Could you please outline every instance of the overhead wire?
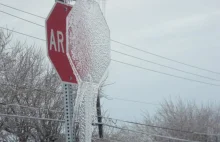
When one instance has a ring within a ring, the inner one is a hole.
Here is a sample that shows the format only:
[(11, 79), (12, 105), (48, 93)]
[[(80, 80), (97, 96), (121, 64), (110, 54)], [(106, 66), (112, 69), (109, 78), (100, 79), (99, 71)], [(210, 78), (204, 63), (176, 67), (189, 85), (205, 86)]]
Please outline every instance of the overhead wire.
[[(149, 102), (139, 101), (131, 100), (122, 98), (110, 97), (105, 98), (108, 100), (114, 100), (112, 99), (117, 100), (124, 101), (138, 103), (146, 104), (153, 105), (161, 105), (159, 104)], [(19, 88), (32, 89), (36, 91), (48, 93), (55, 93), (64, 94), (61, 92), (57, 92), (47, 91), (36, 88), (23, 87), (19, 87)], [(15, 87), (14, 86), (14, 85), (7, 84), (3, 84), (1, 83), (0, 85), (11, 86)], [(42, 109), (46, 109), (47, 111), (47, 108), (40, 108)], [(0, 105), (3, 104), (5, 103), (0, 103)], [(28, 107), (30, 106), (26, 106), (24, 107)], [(38, 109), (37, 107), (36, 109)]]
[(35, 22), (30, 21), (28, 20), (14, 15), (3, 11), (1, 9), (0, 12), (11, 16), (22, 20), (30, 23), (44, 28), (44, 25), (39, 24)]
[[(203, 135), (216, 136), (220, 136), (217, 134), (211, 134), (198, 132), (192, 131), (181, 130), (172, 128), (165, 127), (153, 125), (140, 123), (136, 122), (128, 121), (120, 119), (112, 118), (111, 117), (97, 116), (98, 117), (104, 118), (105, 119), (117, 121), (127, 123), (138, 125), (142, 125), (143, 126), (156, 128), (168, 130), (181, 132), (194, 134)], [(60, 111), (48, 109), (40, 107), (32, 107), (23, 105), (15, 104), (10, 104), (0, 103), (0, 105), (9, 106), (17, 106), (31, 109), (35, 110), (39, 110), (40, 109), (49, 111), (57, 113), (65, 113), (62, 111)], [(21, 117), (25, 117), (27, 116), (23, 116)], [(44, 119), (43, 117), (42, 120)], [(34, 116), (33, 118), (35, 118)]]
[[(161, 74), (173, 77), (186, 80), (195, 82), (204, 84), (213, 86), (217, 86), (219, 87), (220, 85), (211, 83), (209, 83), (202, 81), (191, 79), (188, 78), (175, 75), (174, 75), (167, 73), (162, 72), (150, 69), (142, 67), (128, 63), (120, 61), (113, 59), (111, 59), (112, 61), (122, 64), (133, 67), (148, 71), (149, 71)], [(21, 35), (26, 35), (27, 37), (27, 34), (23, 34)], [(18, 32), (17, 32), (17, 33), (21, 34)], [(1, 26), (0, 28), (2, 28)], [(31, 35), (30, 37), (32, 37)], [(35, 39), (37, 39), (36, 37)], [(44, 41), (46, 41), (45, 39)]]
[(28, 108), (34, 110), (44, 110), (57, 113), (65, 113), (62, 111), (53, 110), (48, 108), (49, 109), (40, 107), (34, 107), (28, 106), (17, 104), (12, 104), (0, 103), (0, 105), (5, 106), (15, 106), (24, 108)]
[[(116, 43), (130, 48), (133, 49), (137, 50), (146, 54), (148, 54), (164, 59), (180, 64), (193, 68), (194, 68), (208, 72), (220, 75), (220, 72), (213, 71), (208, 69), (206, 69), (193, 65), (192, 65), (182, 62), (169, 58), (153, 53), (139, 48), (129, 45), (113, 39), (111, 39), (111, 41)], [(9, 6), (5, 4), (0, 3), (1, 5), (12, 8), (13, 9), (17, 10), (21, 12), (23, 12), (27, 14), (29, 14), (33, 16), (39, 17), (43, 19), (47, 19), (43, 17), (35, 14), (33, 14), (29, 12), (25, 11)], [(11, 14), (7, 13), (3, 11), (0, 11), (1, 12), (9, 15), (20, 19), (33, 24), (37, 25), (41, 27), (45, 27), (44, 26), (28, 20), (21, 18), (17, 16), (15, 16)]]
[(94, 137), (91, 139), (96, 140), (101, 140), (113, 142), (125, 142), (121, 140), (116, 140), (112, 138), (107, 138), (109, 139), (105, 138), (96, 138)]
[[(136, 57), (135, 56), (124, 53), (118, 51), (112, 50), (114, 52), (119, 53), (124, 55), (129, 56), (133, 58), (134, 58), (144, 61), (159, 65), (164, 67), (172, 69), (178, 71), (189, 74), (204, 78), (216, 81), (220, 81), (220, 80), (215, 79), (208, 77), (192, 73), (182, 70), (171, 67), (165, 65), (159, 64), (155, 62), (150, 61), (142, 58)], [(9, 29), (2, 27), (0, 27), (1, 28), (5, 30), (6, 30), (19, 34), (30, 37), (36, 39), (43, 41), (47, 41), (44, 39), (43, 39), (33, 36), (19, 32), (18, 32), (14, 30)]]
[(127, 56), (132, 58), (140, 60), (146, 62), (154, 64), (160, 66), (171, 69), (177, 71), (192, 75), (203, 78), (215, 81), (220, 81), (220, 80), (212, 78), (197, 74), (189, 72), (183, 70), (168, 66), (164, 65), (151, 61), (138, 57), (131, 55), (118, 51), (112, 49), (113, 52)]
[(43, 17), (38, 15), (25, 11), (22, 10), (8, 5), (1, 3), (0, 4), (0, 5), (13, 9), (27, 14), (37, 17), (42, 19), (46, 19)]
[(29, 37), (39, 40), (43, 41), (47, 41), (44, 39), (43, 39), (33, 36), (26, 34), (13, 30), (2, 27), (0, 27), (2, 29), (7, 30), (11, 32), (15, 33)]
[(141, 69), (147, 71), (156, 72), (154, 73), (162, 74), (167, 76), (171, 76), (172, 77), (181, 79), (190, 81), (199, 83), (208, 85), (215, 86), (219, 87), (220, 85), (211, 83), (209, 83), (201, 81), (188, 78), (175, 75), (167, 73), (162, 72), (160, 71), (154, 70), (139, 66), (124, 62), (113, 59), (111, 59), (112, 61), (122, 64), (133, 67)]
[[(103, 119), (113, 120), (121, 122), (129, 123), (132, 124), (145, 126), (150, 127), (162, 129), (164, 129), (168, 130), (181, 132), (188, 133), (203, 135), (218, 136), (220, 135), (215, 134), (211, 134), (198, 132), (192, 131), (181, 130), (172, 128), (165, 127), (153, 125), (140, 123), (136, 122), (128, 121), (120, 119), (112, 118), (111, 117), (97, 116), (98, 117), (105, 118)], [(57, 113), (65, 113), (62, 111), (60, 111), (48, 109), (40, 107), (33, 107), (22, 105), (16, 104), (12, 104), (0, 103), (0, 105), (9, 106), (17, 106), (31, 109), (36, 110), (40, 110), (40, 109), (49, 111)]]
[(195, 141), (183, 139), (172, 137), (166, 136), (155, 134), (148, 133), (146, 132), (133, 130), (125, 128), (123, 128), (116, 126), (111, 125), (104, 123), (96, 123), (96, 125), (100, 125), (101, 124), (105, 126), (118, 129), (131, 132), (139, 134), (142, 134), (155, 137), (168, 139), (173, 140), (187, 142), (198, 142), (200, 141)]
[(0, 113), (0, 116), (5, 117), (14, 117), (28, 119), (40, 120), (49, 121), (55, 121), (64, 123), (66, 121), (64, 120), (54, 119), (44, 118), (34, 117), (28, 116), (14, 115), (8, 114), (4, 114)]
[(171, 61), (177, 63), (187, 66), (193, 68), (201, 70), (212, 73), (220, 75), (220, 72), (213, 71), (208, 69), (206, 69), (196, 66), (192, 65), (182, 62), (169, 58), (162, 56), (151, 52), (145, 51), (147, 50), (143, 50), (139, 48), (137, 48), (135, 47), (121, 42), (111, 39), (111, 41), (117, 43), (121, 45), (123, 45), (130, 48), (140, 51), (144, 53), (152, 55), (157, 57)]
[(217, 134), (212, 134), (197, 132), (193, 131), (189, 131), (177, 129), (165, 127), (148, 124), (145, 124), (136, 122), (128, 121), (120, 119), (117, 119), (108, 117), (100, 116), (96, 116), (98, 117), (105, 118), (103, 119), (113, 120), (126, 123), (138, 125), (149, 127), (163, 129), (167, 130), (180, 132), (187, 133), (195, 134), (199, 135), (214, 136), (220, 136)]
[(112, 97), (106, 97), (108, 98), (104, 97), (105, 99), (110, 100), (117, 100), (129, 102), (137, 103), (151, 105), (155, 105), (160, 106), (160, 104), (149, 102), (142, 101), (132, 100), (122, 98)]
[(63, 94), (63, 92), (55, 92), (51, 91), (43, 90), (39, 88), (34, 88), (23, 86), (17, 86), (10, 84), (4, 83), (0, 83), (0, 85), (8, 86), (15, 87), (21, 89), (31, 89), (35, 91), (39, 92), (52, 93)]

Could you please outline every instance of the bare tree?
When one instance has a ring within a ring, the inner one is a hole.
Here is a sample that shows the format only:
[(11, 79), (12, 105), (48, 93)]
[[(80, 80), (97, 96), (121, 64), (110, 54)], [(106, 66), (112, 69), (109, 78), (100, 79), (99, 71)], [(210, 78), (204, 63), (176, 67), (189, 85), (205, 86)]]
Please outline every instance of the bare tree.
[[(46, 61), (43, 55), (41, 50), (37, 50), (37, 46), (29, 46), (24, 43), (17, 42), (12, 46), (11, 39), (11, 34), (0, 31), (0, 99), (0, 103), (2, 104), (0, 107), (0, 113), (15, 115), (38, 117), (50, 118), (57, 119), (63, 119), (63, 113), (54, 112), (49, 110), (63, 111), (63, 98), (62, 98), (60, 82), (55, 72), (49, 65)], [(62, 135), (62, 129), (63, 125), (59, 122), (43, 121), (36, 121), (28, 119), (18, 118), (0, 117), (0, 132), (5, 136), (7, 135), (8, 139), (18, 139), (15, 141), (25, 142), (30, 141), (49, 142), (58, 140)], [(37, 110), (35, 110), (18, 106), (23, 105), (31, 107), (40, 108)], [(6, 104), (17, 104), (17, 106), (11, 106)], [(3, 140), (3, 135), (0, 136)]]
[[(152, 127), (139, 127), (139, 130), (153, 133), (166, 136), (174, 137), (178, 138), (191, 140), (205, 142), (216, 142), (218, 136), (214, 136), (210, 134), (219, 134), (220, 132), (220, 108), (214, 105), (200, 105), (202, 106), (197, 105), (194, 101), (188, 101), (184, 102), (183, 100), (179, 99), (179, 100), (175, 102), (170, 100), (166, 100), (162, 103), (160, 108), (153, 117), (149, 117), (149, 115), (145, 115), (145, 123), (148, 124), (159, 126), (164, 128), (168, 128), (169, 129), (164, 129)], [(169, 142), (172, 140), (161, 138), (151, 137), (152, 141), (158, 141)], [(198, 132), (199, 133), (194, 133), (194, 132)], [(176, 141), (171, 141), (174, 142)]]

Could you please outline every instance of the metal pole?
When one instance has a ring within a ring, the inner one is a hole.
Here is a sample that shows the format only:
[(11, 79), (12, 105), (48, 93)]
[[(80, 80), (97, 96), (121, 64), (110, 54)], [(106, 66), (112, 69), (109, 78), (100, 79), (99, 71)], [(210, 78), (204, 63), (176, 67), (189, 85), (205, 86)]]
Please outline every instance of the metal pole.
[(73, 102), (75, 99), (73, 98), (75, 98), (74, 94), (78, 94), (76, 93), (77, 91), (77, 87), (73, 87), (73, 84), (68, 84), (64, 83), (64, 100), (65, 116), (65, 128), (66, 138), (66, 142), (75, 142), (75, 135), (73, 125), (73, 121), (72, 121), (74, 116), (73, 115)]
[(102, 122), (101, 109), (100, 101), (100, 97), (98, 94), (97, 101), (97, 105), (96, 103), (97, 110), (98, 124), (99, 122), (98, 126), (99, 134), (99, 138), (103, 138), (103, 126)]

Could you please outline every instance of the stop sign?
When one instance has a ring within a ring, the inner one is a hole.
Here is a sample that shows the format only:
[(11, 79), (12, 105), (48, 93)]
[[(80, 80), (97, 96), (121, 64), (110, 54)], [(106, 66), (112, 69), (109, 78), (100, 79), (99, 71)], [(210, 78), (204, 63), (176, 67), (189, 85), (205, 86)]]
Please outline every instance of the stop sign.
[(71, 63), (72, 67), (74, 70), (78, 80), (78, 82), (86, 82), (98, 84), (101, 83), (103, 77), (106, 73), (107, 69), (109, 66), (111, 60), (110, 55), (111, 51), (110, 46), (110, 31), (106, 21), (102, 13), (98, 3), (93, 0), (90, 1), (86, 0), (80, 0), (75, 3), (74, 7), (71, 11), (67, 17), (67, 54)]
[(70, 64), (67, 57), (66, 52), (66, 18), (68, 14), (72, 8), (71, 6), (60, 2), (56, 2), (49, 15), (46, 21), (46, 28), (47, 48), (47, 53), (49, 58), (56, 70), (59, 75), (60, 79), (64, 82), (71, 83), (77, 83), (77, 81)]

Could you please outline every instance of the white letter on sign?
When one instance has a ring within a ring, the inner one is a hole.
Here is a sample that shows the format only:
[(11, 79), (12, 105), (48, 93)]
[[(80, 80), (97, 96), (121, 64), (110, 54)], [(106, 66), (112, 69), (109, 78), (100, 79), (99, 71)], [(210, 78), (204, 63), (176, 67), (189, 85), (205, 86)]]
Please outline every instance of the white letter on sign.
[(50, 50), (52, 50), (53, 45), (55, 50), (56, 51), (57, 51), (56, 44), (55, 40), (54, 33), (53, 29), (51, 29), (50, 40)]
[(61, 31), (57, 31), (57, 35), (58, 45), (58, 52), (60, 52), (60, 46), (62, 48), (62, 52), (65, 53), (63, 45), (64, 38), (63, 37), (63, 33)]

